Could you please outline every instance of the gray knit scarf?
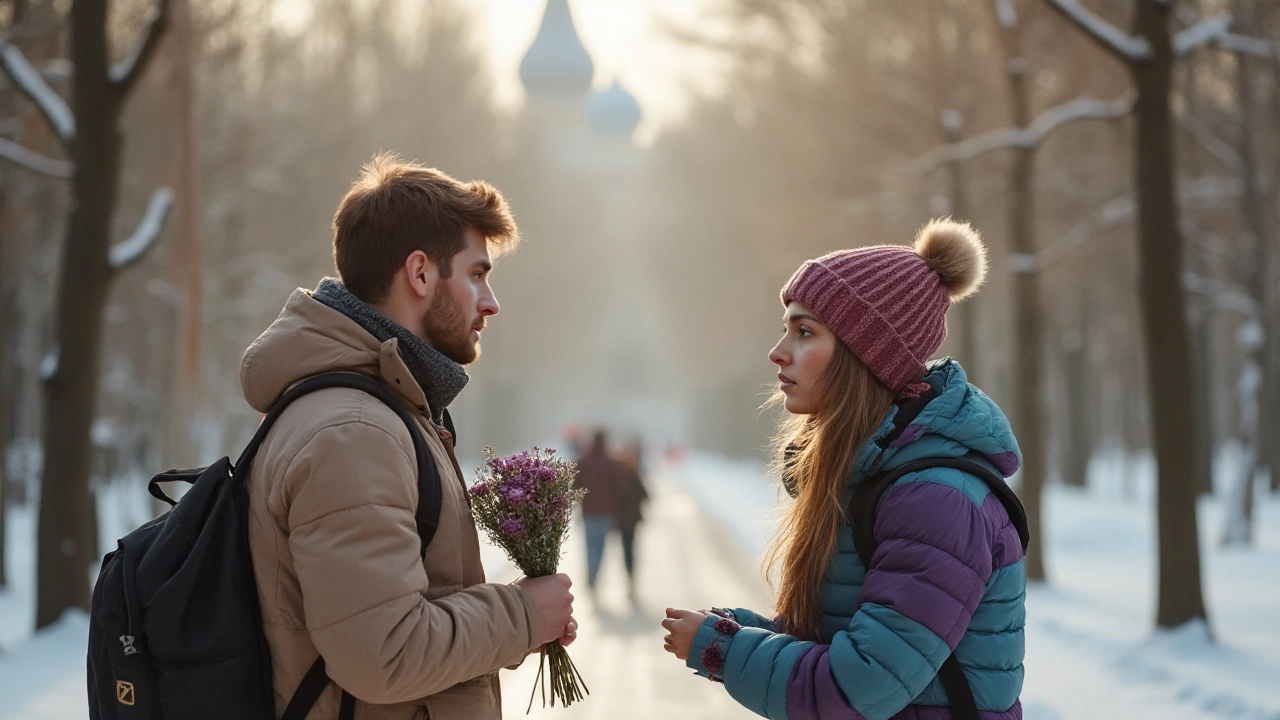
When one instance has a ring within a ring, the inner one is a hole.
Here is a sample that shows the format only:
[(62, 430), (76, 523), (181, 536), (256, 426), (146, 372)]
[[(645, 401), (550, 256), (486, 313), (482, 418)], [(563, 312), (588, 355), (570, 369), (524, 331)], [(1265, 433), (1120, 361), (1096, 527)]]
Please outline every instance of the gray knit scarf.
[(436, 422), (442, 423), (443, 412), (465, 387), (469, 378), (464, 368), (441, 353), (412, 332), (384, 316), (362, 301), (335, 278), (323, 278), (311, 296), (327, 306), (342, 313), (368, 331), (381, 343), (395, 337), (398, 341), (399, 354), (415, 379), (423, 390)]

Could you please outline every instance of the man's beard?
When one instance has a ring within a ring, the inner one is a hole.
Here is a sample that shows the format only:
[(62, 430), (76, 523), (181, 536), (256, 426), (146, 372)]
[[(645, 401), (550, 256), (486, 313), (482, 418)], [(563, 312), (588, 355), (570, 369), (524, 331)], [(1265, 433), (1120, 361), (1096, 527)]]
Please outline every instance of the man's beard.
[(483, 328), (484, 322), (480, 317), (469, 323), (463, 310), (454, 300), (442, 282), (437, 284), (430, 310), (421, 319), (421, 333), (426, 342), (451, 360), (461, 365), (466, 365), (475, 361), (480, 355), (480, 347), (478, 343), (473, 343), (470, 337), (471, 330)]

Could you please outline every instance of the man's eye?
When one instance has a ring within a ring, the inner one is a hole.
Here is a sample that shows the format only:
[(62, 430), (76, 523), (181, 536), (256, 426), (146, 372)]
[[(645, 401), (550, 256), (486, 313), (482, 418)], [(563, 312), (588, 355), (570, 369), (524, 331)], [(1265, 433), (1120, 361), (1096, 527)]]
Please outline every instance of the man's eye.
[(798, 335), (803, 338), (804, 337), (808, 337), (814, 334), (808, 329), (803, 327), (798, 330)]

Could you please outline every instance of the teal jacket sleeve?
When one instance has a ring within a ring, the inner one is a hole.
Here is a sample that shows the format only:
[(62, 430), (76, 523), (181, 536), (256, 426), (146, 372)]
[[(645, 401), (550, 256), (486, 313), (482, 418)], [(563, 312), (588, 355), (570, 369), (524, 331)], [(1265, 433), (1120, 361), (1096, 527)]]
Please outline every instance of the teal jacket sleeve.
[[(723, 681), (731, 697), (758, 715), (771, 718), (786, 718), (787, 685), (793, 668), (798, 660), (814, 643), (759, 627), (744, 626), (732, 620), (714, 615), (705, 619), (694, 638), (686, 664), (699, 675)], [(763, 619), (754, 612), (742, 619)]]

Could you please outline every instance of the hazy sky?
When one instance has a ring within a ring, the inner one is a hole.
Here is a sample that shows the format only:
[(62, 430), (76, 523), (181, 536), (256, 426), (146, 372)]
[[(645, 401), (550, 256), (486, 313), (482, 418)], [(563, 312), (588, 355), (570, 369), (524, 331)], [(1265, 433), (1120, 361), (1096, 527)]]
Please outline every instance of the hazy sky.
[[(663, 27), (704, 26), (719, 0), (568, 0), (578, 32), (595, 64), (595, 86), (605, 88), (616, 78), (637, 97), (645, 116), (637, 136), (645, 143), (662, 123), (679, 119), (691, 87), (714, 88), (717, 80), (716, 60), (669, 38)], [(479, 38), (489, 57), (498, 80), (499, 100), (506, 105), (521, 102), (522, 92), (518, 77), (518, 65), (537, 32), (545, 6), (544, 0), (460, 0), (476, 11)]]

